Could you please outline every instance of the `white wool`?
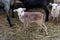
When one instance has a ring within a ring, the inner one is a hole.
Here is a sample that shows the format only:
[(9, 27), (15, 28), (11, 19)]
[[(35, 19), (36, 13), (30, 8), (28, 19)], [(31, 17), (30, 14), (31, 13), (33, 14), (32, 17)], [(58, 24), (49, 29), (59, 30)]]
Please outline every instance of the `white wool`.
[(21, 17), (24, 16), (25, 12), (24, 13), (25, 8), (20, 8), (12, 10), (15, 12), (18, 12), (19, 20), (21, 20), (22, 24), (24, 21), (25, 20)]
[(52, 8), (55, 9), (57, 9), (55, 8), (59, 5), (55, 3), (53, 5), (52, 3)]
[(60, 14), (60, 5), (58, 6), (57, 7), (57, 13)]
[(53, 20), (56, 18), (57, 18), (57, 25), (58, 23), (58, 19), (60, 12), (60, 4), (53, 4), (52, 7), (51, 16), (52, 14)]
[(18, 13), (19, 16), (24, 16), (25, 12), (21, 12), (23, 13)]
[(24, 23), (24, 18), (23, 20), (22, 16), (17, 15), (19, 16), (19, 20), (23, 23)]
[[(18, 8), (16, 11), (18, 12), (19, 19), (22, 23), (24, 23), (24, 30), (26, 30), (29, 24), (29, 23), (32, 23), (32, 21), (37, 23), (37, 24), (40, 25), (42, 29), (44, 30), (45, 35), (48, 35), (47, 28), (44, 22), (44, 15), (42, 13), (40, 14), (40, 12), (24, 12), (24, 10), (27, 10), (25, 8)], [(24, 17), (26, 14), (28, 15), (28, 14), (31, 16)], [(35, 20), (35, 17), (37, 18), (37, 20)], [(36, 17), (36, 15), (39, 15)], [(35, 14), (35, 16), (33, 14)], [(40, 15), (42, 16), (40, 17)], [(29, 14), (30, 13), (30, 14)], [(36, 14), (35, 13), (36, 13)], [(43, 26), (42, 25), (43, 25)]]
[(58, 16), (57, 10), (53, 10), (52, 8), (51, 15), (51, 16), (55, 17), (59, 17)]
[(52, 3), (52, 8), (51, 15), (54, 17), (58, 17), (60, 13), (60, 5), (55, 3), (53, 5)]
[(17, 11), (19, 16), (23, 16), (24, 14), (24, 10), (22, 8), (18, 8)]

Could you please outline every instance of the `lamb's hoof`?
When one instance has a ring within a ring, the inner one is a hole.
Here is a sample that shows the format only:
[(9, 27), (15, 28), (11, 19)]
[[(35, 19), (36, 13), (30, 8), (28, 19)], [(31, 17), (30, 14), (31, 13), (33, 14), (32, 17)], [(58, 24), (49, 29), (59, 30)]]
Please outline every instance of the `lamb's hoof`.
[(47, 34), (42, 28), (41, 31), (45, 36), (48, 36), (48, 32)]
[(27, 33), (28, 29), (23, 29), (24, 33)]
[(48, 36), (48, 33), (46, 33), (45, 36)]

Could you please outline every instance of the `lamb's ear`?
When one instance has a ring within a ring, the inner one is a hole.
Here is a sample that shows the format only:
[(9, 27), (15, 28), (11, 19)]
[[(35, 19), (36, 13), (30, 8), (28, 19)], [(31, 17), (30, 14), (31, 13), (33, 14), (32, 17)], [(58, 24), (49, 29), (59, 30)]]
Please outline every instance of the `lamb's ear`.
[(52, 6), (52, 3), (50, 3), (48, 4)]
[(16, 12), (17, 10), (18, 9), (14, 9), (13, 12)]
[(26, 10), (26, 8), (23, 8), (23, 10)]

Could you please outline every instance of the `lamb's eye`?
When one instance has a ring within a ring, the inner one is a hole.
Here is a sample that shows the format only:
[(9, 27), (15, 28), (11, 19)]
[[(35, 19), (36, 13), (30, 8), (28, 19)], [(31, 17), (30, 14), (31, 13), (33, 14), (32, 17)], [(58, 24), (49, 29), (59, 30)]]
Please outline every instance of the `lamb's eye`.
[(23, 12), (22, 10), (21, 12)]
[(21, 16), (21, 15), (20, 14), (20, 16)]
[(57, 9), (57, 6), (56, 7)]

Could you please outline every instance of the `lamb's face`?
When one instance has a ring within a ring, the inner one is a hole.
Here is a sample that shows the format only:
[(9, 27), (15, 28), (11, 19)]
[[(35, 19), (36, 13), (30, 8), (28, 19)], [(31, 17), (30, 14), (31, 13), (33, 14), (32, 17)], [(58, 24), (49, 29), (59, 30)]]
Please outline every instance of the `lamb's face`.
[(15, 12), (18, 12), (18, 15), (23, 15), (24, 14), (24, 10), (26, 10), (26, 8), (20, 8), (12, 10)]
[(56, 9), (59, 4), (55, 3), (52, 4), (51, 2), (50, 5), (51, 5), (53, 10), (57, 10)]

